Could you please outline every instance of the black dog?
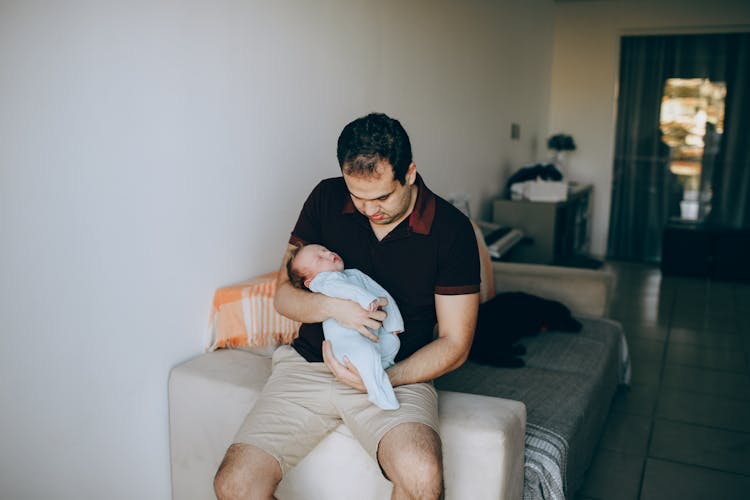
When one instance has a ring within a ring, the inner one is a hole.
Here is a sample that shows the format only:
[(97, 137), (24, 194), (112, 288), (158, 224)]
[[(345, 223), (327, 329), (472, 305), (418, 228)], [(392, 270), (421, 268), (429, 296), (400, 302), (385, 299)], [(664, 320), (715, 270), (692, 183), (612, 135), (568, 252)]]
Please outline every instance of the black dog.
[(480, 305), (475, 335), (469, 356), (470, 360), (495, 366), (514, 367), (524, 366), (524, 362), (519, 356), (525, 354), (525, 346), (515, 343), (525, 336), (533, 336), (545, 331), (552, 330), (567, 332), (579, 332), (582, 327), (581, 323), (572, 317), (569, 309), (561, 303), (521, 292), (509, 292), (500, 294)]

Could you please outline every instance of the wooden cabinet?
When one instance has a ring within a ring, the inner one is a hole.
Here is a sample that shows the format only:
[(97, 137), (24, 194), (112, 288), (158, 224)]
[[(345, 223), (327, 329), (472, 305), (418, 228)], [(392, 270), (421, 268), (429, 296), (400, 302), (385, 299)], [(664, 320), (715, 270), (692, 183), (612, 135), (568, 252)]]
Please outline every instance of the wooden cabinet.
[(590, 237), (590, 201), (592, 186), (576, 184), (570, 187), (567, 200), (558, 202), (539, 202), (524, 200), (516, 200), (498, 199), (493, 201), (493, 222), (520, 229), (524, 234), (525, 240), (514, 247), (509, 256), (511, 261), (548, 264), (565, 264), (588, 252)]

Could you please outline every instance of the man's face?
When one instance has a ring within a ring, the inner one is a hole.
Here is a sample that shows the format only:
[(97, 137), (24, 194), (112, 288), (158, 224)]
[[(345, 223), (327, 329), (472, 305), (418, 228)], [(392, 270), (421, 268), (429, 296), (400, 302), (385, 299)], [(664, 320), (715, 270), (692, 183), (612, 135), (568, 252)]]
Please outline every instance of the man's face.
[(416, 167), (414, 163), (410, 164), (403, 186), (399, 181), (394, 179), (393, 170), (389, 162), (381, 161), (372, 175), (347, 175), (343, 176), (352, 200), (357, 210), (368, 218), (371, 223), (386, 226), (399, 223), (405, 216), (411, 206), (412, 198), (412, 187), (416, 179)]
[(329, 271), (340, 271), (344, 270), (344, 264), (340, 256), (323, 246), (315, 244), (307, 245), (300, 249), (294, 259), (293, 266), (296, 270), (306, 278), (305, 284), (309, 287), (309, 281), (319, 273)]

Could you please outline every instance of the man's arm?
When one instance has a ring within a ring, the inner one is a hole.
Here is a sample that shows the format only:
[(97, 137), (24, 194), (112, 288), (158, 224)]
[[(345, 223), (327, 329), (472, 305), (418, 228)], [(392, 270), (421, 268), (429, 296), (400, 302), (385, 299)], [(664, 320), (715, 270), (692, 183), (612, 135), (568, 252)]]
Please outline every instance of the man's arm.
[[(479, 303), (479, 294), (468, 294), (464, 295), (435, 295), (435, 302), (439, 327), (438, 338), (420, 349), (406, 359), (401, 361), (386, 371), (393, 386), (429, 381), (461, 366), (467, 359), (474, 335)], [(351, 363), (342, 365), (334, 359), (329, 343), (325, 342), (323, 346), (324, 360), (337, 379), (361, 391), (366, 391), (360, 377)]]
[(371, 311), (362, 308), (354, 301), (335, 298), (318, 293), (314, 293), (296, 288), (290, 283), (286, 268), (286, 263), (294, 246), (289, 244), (278, 273), (276, 293), (274, 303), (277, 312), (294, 320), (307, 323), (317, 323), (329, 318), (333, 318), (342, 325), (355, 330), (374, 341), (379, 338), (368, 329), (378, 330), (386, 316), (385, 312), (379, 310)]

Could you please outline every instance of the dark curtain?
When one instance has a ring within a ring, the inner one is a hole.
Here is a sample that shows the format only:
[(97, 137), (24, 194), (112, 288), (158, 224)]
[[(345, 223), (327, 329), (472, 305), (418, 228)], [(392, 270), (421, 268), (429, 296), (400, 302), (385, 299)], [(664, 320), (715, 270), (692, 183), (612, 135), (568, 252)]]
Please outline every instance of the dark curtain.
[(663, 229), (670, 217), (679, 214), (680, 187), (675, 176), (669, 171), (670, 149), (662, 142), (659, 124), (661, 101), (665, 83), (668, 78), (707, 78), (715, 82), (726, 82), (727, 92), (724, 133), (718, 151), (704, 170), (703, 187), (712, 186), (713, 196), (710, 223), (724, 226), (747, 227), (749, 223), (750, 174), (747, 149), (750, 111), (748, 70), (750, 66), (750, 33), (707, 35), (629, 36), (621, 38), (620, 73), (608, 256), (612, 258), (652, 262), (660, 261)]
[(727, 85), (727, 96), (725, 104), (725, 122), (724, 133), (718, 151), (710, 180), (713, 192), (712, 210), (708, 218), (710, 224), (723, 227), (750, 229), (750, 38), (750, 34), (726, 35), (725, 49), (727, 54), (725, 74)]

